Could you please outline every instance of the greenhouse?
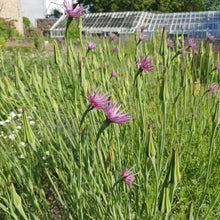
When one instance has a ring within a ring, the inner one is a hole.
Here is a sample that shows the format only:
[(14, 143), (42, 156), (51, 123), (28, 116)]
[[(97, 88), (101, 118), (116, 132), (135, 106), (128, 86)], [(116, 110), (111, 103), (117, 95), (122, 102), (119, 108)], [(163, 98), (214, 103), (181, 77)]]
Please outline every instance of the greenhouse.
[[(162, 13), (140, 12), (120, 12), (98, 13), (90, 13), (85, 15), (82, 22), (82, 30), (92, 34), (93, 33), (97, 34), (102, 33), (104, 34), (110, 32), (110, 30), (115, 33), (122, 34), (129, 34), (134, 33), (136, 29), (140, 26), (146, 27), (143, 33), (147, 36), (151, 36), (155, 30), (159, 30), (163, 27), (166, 26), (168, 34), (172, 35), (176, 33), (176, 31), (179, 33), (184, 32), (184, 34), (190, 38), (194, 38), (201, 39), (205, 37), (207, 33), (213, 35), (216, 39), (220, 40), (220, 11), (205, 11), (201, 12), (192, 12), (170, 13)], [(67, 20), (67, 15), (64, 15), (54, 24), (50, 31), (52, 38), (60, 38), (64, 36), (65, 24), (66, 18)]]

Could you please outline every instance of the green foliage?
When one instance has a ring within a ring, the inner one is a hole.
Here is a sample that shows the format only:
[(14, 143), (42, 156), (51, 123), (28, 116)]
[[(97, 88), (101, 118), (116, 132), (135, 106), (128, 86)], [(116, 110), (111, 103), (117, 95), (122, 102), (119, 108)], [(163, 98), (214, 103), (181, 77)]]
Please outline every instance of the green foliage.
[(3, 37), (5, 39), (9, 39), (15, 36), (18, 36), (18, 33), (14, 25), (14, 20), (11, 20), (9, 21), (5, 19), (0, 17), (0, 37)]
[(68, 28), (68, 37), (72, 39), (76, 39), (79, 38), (79, 34), (78, 21), (75, 19), (73, 19), (70, 24)]
[[(104, 38), (85, 36), (76, 51), (70, 39), (61, 44), (55, 43), (55, 56), (51, 53), (38, 51), (27, 53), (0, 51), (0, 65), (2, 69), (0, 76), (0, 190), (0, 216), (4, 219), (56, 219), (60, 218), (67, 219), (196, 219), (204, 216), (208, 219), (219, 219), (219, 188), (220, 178), (219, 174), (220, 160), (219, 109), (219, 90), (215, 93), (208, 90), (210, 82), (220, 83), (220, 71), (213, 67), (219, 59), (219, 54), (213, 53), (211, 44), (197, 42), (198, 55), (188, 48), (187, 54), (179, 56), (181, 51), (166, 46), (167, 41), (165, 32), (162, 39), (160, 34), (154, 33), (153, 39), (142, 41), (138, 46), (137, 52), (135, 36), (131, 35), (124, 39), (119, 38), (115, 41)], [(106, 118), (105, 111), (89, 107), (87, 94), (93, 86), (96, 93), (98, 88), (102, 87), (99, 95), (109, 92), (107, 96), (122, 106), (117, 113), (123, 109), (133, 118), (122, 124), (110, 123), (101, 134), (99, 130)], [(135, 59), (139, 55), (149, 55), (155, 65), (152, 72), (143, 71), (139, 74), (136, 86), (133, 79), (140, 68)], [(121, 177), (122, 167), (133, 168), (135, 186), (131, 186), (125, 183)], [(87, 40), (96, 43), (97, 49), (87, 50)], [(118, 72), (115, 77), (110, 76), (112, 71)], [(117, 53), (113, 52), (113, 48), (118, 48)], [(100, 134), (98, 143), (96, 143), (98, 133)]]
[(31, 24), (30, 20), (28, 19), (30, 18), (24, 17), (23, 16), (23, 21), (25, 28), (29, 28)]
[(2, 36), (0, 36), (0, 48), (6, 48), (5, 38)]
[(79, 0), (78, 2), (83, 4), (84, 5), (89, 5), (89, 11), (92, 12), (103, 12), (126, 11), (144, 11), (167, 12), (180, 12), (195, 11), (214, 10), (218, 10), (219, 8), (219, 0), (185, 0), (181, 1), (177, 0), (137, 0), (133, 1), (129, 0), (112, 0), (108, 1), (104, 0)]

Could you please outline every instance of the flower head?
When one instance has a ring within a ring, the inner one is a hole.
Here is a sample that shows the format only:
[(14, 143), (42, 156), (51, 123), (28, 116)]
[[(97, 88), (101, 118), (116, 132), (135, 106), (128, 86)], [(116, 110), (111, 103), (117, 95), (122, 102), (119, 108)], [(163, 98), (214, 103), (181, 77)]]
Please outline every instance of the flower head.
[(124, 182), (130, 185), (135, 184), (137, 184), (132, 181), (134, 178), (134, 176), (137, 174), (132, 174), (132, 168), (130, 169), (125, 168), (124, 170), (124, 166), (122, 169), (121, 177), (123, 182)]
[(173, 46), (173, 41), (170, 39), (168, 39), (168, 47), (173, 47), (174, 45)]
[(96, 49), (96, 45), (91, 42), (87, 42), (87, 45), (89, 49)]
[(212, 34), (207, 33), (207, 38), (212, 41), (214, 40), (214, 36), (210, 35)]
[(141, 69), (147, 71), (151, 72), (155, 69), (151, 69), (154, 67), (153, 63), (151, 63), (153, 59), (148, 58), (148, 54), (144, 59), (142, 55), (140, 60), (137, 56), (137, 60), (139, 65)]
[(118, 100), (113, 106), (112, 101), (111, 99), (108, 103), (106, 101), (105, 106), (105, 113), (108, 121), (111, 122), (121, 124), (124, 122), (127, 122), (127, 120), (131, 119), (131, 116), (127, 114), (130, 112), (123, 113), (123, 111), (122, 111), (118, 113), (117, 113), (121, 106), (120, 104), (119, 107), (116, 108), (116, 107), (118, 103)]
[(76, 39), (78, 43), (80, 43), (80, 39), (78, 38)]
[(114, 77), (118, 74), (114, 71), (112, 71), (111, 76)]
[(216, 87), (217, 87), (214, 83), (210, 83), (209, 88), (210, 91), (214, 93), (218, 92), (217, 91)]
[(89, 102), (94, 108), (99, 109), (104, 109), (104, 106), (108, 99), (109, 98), (105, 96), (109, 93), (108, 92), (103, 95), (99, 96), (98, 96), (101, 89), (101, 86), (98, 90), (96, 94), (95, 95), (94, 88), (93, 86), (91, 90), (90, 89), (90, 94), (87, 93), (88, 100)]
[(142, 41), (146, 39), (146, 37), (141, 33), (142, 34), (137, 34), (138, 37), (140, 41)]
[(117, 38), (117, 37), (113, 32), (111, 35), (112, 40), (116, 40)]
[(194, 54), (198, 55), (198, 52), (195, 48), (194, 50)]
[(144, 26), (139, 26), (139, 29), (142, 31), (148, 28)]
[(113, 52), (117, 53), (117, 48), (113, 48)]
[(63, 41), (63, 39), (59, 38), (58, 40), (61, 44)]
[(216, 62), (215, 66), (216, 68), (216, 69), (220, 70), (220, 64), (217, 64), (220, 62)]
[(85, 7), (84, 9), (83, 6), (79, 6), (79, 4), (76, 4), (78, 5), (74, 8), (76, 9), (73, 9), (73, 0), (70, 1), (69, 3), (65, 0), (63, 5), (65, 9), (67, 14), (70, 16), (75, 17), (80, 17), (84, 15), (81, 13), (85, 11)]
[(196, 45), (192, 39), (189, 39), (188, 42), (188, 46), (192, 48), (196, 48)]

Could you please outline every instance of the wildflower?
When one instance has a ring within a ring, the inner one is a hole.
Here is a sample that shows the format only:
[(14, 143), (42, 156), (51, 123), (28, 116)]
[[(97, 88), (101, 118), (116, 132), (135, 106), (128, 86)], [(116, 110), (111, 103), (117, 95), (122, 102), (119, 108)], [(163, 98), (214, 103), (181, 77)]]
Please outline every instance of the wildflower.
[(0, 125), (4, 125), (5, 122), (4, 121), (0, 121)]
[(220, 62), (216, 62), (215, 65), (216, 69), (220, 70), (220, 64), (217, 64)]
[(184, 50), (184, 51), (181, 52), (181, 54), (187, 54), (188, 52)]
[(138, 37), (140, 41), (142, 41), (146, 39), (146, 37), (142, 34), (137, 34)]
[(22, 144), (20, 145), (25, 146), (25, 143), (23, 142), (20, 143)]
[(46, 160), (46, 157), (44, 156), (41, 158), (44, 160)]
[(216, 87), (217, 87), (214, 83), (210, 83), (209, 88), (210, 91), (214, 93), (218, 92), (217, 91)]
[(17, 76), (14, 74), (11, 76), (14, 78)]
[(16, 139), (15, 138), (15, 135), (13, 134), (11, 135), (9, 135), (8, 138), (12, 140)]
[(58, 40), (61, 44), (63, 41), (63, 39), (59, 38)]
[(76, 4), (78, 5), (74, 8), (76, 9), (73, 9), (73, 0), (70, 1), (69, 3), (65, 0), (63, 5), (65, 9), (67, 14), (70, 16), (75, 17), (80, 17), (84, 15), (81, 13), (85, 11), (85, 7), (84, 9), (83, 6), (79, 6), (79, 4)]
[(80, 39), (78, 38), (76, 39), (78, 43), (80, 43)]
[(21, 128), (21, 126), (17, 126), (17, 129), (20, 130)]
[(24, 159), (24, 155), (22, 153), (20, 156), (21, 159)]
[(46, 67), (51, 68), (51, 65), (49, 65)]
[(8, 115), (13, 118), (16, 116), (16, 113), (12, 112)]
[(151, 72), (155, 69), (151, 69), (154, 67), (153, 63), (151, 63), (153, 59), (148, 58), (148, 54), (144, 59), (142, 55), (140, 60), (137, 56), (137, 59), (140, 69)]
[(117, 53), (117, 48), (113, 48), (113, 52)]
[(118, 74), (114, 71), (112, 71), (111, 76), (114, 77)]
[(132, 174), (132, 168), (130, 169), (125, 168), (124, 170), (124, 166), (122, 169), (121, 178), (122, 178), (121, 180), (126, 183), (130, 185), (135, 184), (135, 185), (137, 184), (132, 181), (134, 178), (134, 176), (137, 174)]
[(124, 122), (127, 122), (127, 120), (131, 119), (131, 116), (127, 114), (130, 112), (123, 113), (123, 111), (122, 111), (118, 113), (117, 113), (121, 106), (121, 105), (116, 109), (115, 109), (118, 103), (118, 100), (113, 106), (112, 101), (111, 99), (108, 103), (106, 101), (105, 105), (105, 109), (104, 109), (107, 119), (108, 122), (111, 122), (121, 124)]
[(49, 151), (46, 151), (45, 153), (48, 157), (49, 155)]
[(81, 55), (82, 59), (86, 59), (85, 58), (83, 54)]
[(91, 42), (87, 42), (88, 49), (96, 49), (96, 45)]
[(197, 56), (198, 55), (198, 51), (195, 49), (194, 48), (194, 52)]
[(24, 91), (28, 91), (28, 88), (24, 88)]
[(170, 48), (174, 46), (173, 43), (174, 42), (170, 39), (168, 39), (168, 47), (170, 47)]
[(113, 33), (111, 35), (112, 40), (117, 40), (117, 36)]
[(139, 29), (142, 31), (148, 28), (145, 26), (139, 26)]
[(182, 48), (181, 44), (179, 43), (178, 42), (178, 47), (181, 48)]
[(214, 40), (214, 36), (210, 35), (212, 34), (207, 33), (207, 38), (212, 41)]
[(25, 38), (24, 40), (23, 40), (26, 45), (28, 44)]
[(8, 23), (9, 27), (12, 23), (10, 20)]
[(103, 95), (99, 96), (98, 96), (101, 89), (101, 86), (98, 90), (96, 94), (95, 95), (94, 88), (93, 86), (91, 90), (90, 89), (90, 94), (87, 93), (88, 100), (89, 102), (94, 108), (99, 109), (104, 109), (104, 104), (108, 99), (109, 98), (105, 96), (109, 93), (108, 92)]
[(188, 46), (192, 48), (196, 48), (196, 45), (192, 39), (189, 39), (188, 42)]
[(34, 125), (36, 123), (34, 121), (30, 121), (30, 125)]

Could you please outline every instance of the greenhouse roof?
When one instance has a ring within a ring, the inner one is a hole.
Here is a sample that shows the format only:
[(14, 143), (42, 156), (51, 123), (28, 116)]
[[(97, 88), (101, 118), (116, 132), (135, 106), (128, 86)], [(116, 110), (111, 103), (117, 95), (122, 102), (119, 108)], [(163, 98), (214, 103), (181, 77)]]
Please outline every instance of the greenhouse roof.
[[(117, 33), (121, 34), (130, 33), (134, 33), (136, 29), (140, 26), (145, 26), (144, 35), (151, 35), (156, 29), (158, 30), (165, 26), (166, 26), (168, 34), (174, 34), (177, 30), (180, 34), (183, 30), (183, 32), (191, 37), (203, 38), (204, 33), (209, 33), (216, 37), (214, 38), (220, 39), (220, 11), (187, 12), (175, 13), (156, 13), (146, 12), (140, 11), (142, 12), (120, 12), (98, 13), (90, 13), (85, 15), (82, 22), (82, 30), (91, 33), (106, 33), (111, 31)], [(54, 25), (51, 29), (51, 37), (63, 37), (64, 33), (65, 22), (67, 18), (67, 15), (63, 15)]]

